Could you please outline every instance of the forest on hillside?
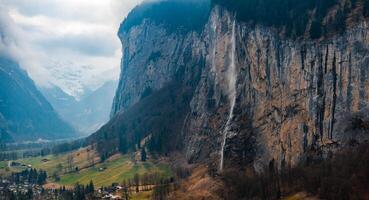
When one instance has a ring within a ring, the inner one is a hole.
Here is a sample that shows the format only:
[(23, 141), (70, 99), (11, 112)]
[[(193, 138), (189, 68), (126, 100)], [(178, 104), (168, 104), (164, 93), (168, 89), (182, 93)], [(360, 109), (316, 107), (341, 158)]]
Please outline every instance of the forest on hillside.
[[(345, 31), (347, 18), (351, 16), (356, 22), (362, 17), (369, 17), (369, 0), (313, 0), (309, 1), (291, 0), (236, 0), (232, 1), (224, 0), (212, 0), (213, 5), (222, 5), (233, 11), (237, 18), (242, 21), (253, 24), (260, 24), (268, 26), (272, 26), (281, 29), (285, 36), (289, 37), (296, 38), (306, 35), (314, 39), (315, 39), (335, 33), (342, 33)], [(329, 14), (331, 10), (333, 14)]]

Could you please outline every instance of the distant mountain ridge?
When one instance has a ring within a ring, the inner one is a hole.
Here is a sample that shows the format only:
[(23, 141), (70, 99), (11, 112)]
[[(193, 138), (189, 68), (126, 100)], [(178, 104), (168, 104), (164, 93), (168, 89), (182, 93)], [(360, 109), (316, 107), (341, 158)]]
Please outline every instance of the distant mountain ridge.
[(103, 124), (109, 120), (109, 115), (114, 96), (117, 83), (116, 81), (108, 81), (94, 91), (88, 91), (81, 97), (79, 101), (76, 100), (75, 97), (69, 95), (58, 87), (46, 88), (41, 88), (41, 90), (44, 95), (49, 101), (64, 120), (71, 124), (77, 131), (84, 135), (90, 134), (100, 128)]
[(31, 141), (42, 139), (50, 140), (55, 139), (64, 139), (74, 136), (75, 132), (70, 126), (59, 117), (50, 104), (40, 92), (39, 92), (34, 83), (28, 76), (26, 72), (22, 70), (16, 62), (8, 58), (0, 56), (0, 132), (0, 142), (8, 142)]

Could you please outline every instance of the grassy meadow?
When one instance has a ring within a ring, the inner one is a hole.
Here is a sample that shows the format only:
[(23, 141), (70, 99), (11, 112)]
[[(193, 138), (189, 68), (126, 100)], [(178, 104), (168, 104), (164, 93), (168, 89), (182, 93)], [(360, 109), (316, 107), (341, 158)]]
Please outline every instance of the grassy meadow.
[[(85, 148), (66, 154), (42, 156), (17, 160), (13, 161), (27, 166), (31, 164), (32, 168), (41, 169), (47, 171), (49, 177), (47, 182), (54, 183), (58, 186), (64, 185), (67, 186), (72, 186), (78, 183), (83, 184), (87, 184), (92, 180), (96, 187), (109, 186), (113, 183), (121, 183), (126, 180), (133, 178), (135, 174), (156, 173), (161, 174), (163, 178), (167, 178), (171, 176), (171, 171), (168, 165), (161, 163), (156, 163), (150, 160), (143, 162), (139, 161), (138, 156), (123, 155), (118, 154), (110, 158), (104, 162), (101, 162), (98, 156), (94, 150), (88, 148)], [(0, 162), (0, 173), (9, 173), (23, 170), (26, 167), (8, 167), (8, 161)], [(56, 172), (61, 179), (56, 182), (53, 176)]]
[[(78, 182), (82, 184), (88, 184), (92, 180), (96, 186), (108, 186), (114, 183), (121, 183), (125, 180), (132, 179), (136, 173), (142, 175), (146, 173), (157, 173), (162, 174), (163, 177), (169, 177), (171, 174), (169, 167), (163, 164), (155, 164), (149, 161), (145, 162), (137, 162), (136, 164), (130, 160), (128, 156), (119, 155), (114, 158), (103, 163), (98, 164), (92, 167), (82, 170), (78, 172), (69, 173), (62, 176), (59, 184), (64, 185), (72, 185)], [(99, 169), (103, 169), (102, 171)]]

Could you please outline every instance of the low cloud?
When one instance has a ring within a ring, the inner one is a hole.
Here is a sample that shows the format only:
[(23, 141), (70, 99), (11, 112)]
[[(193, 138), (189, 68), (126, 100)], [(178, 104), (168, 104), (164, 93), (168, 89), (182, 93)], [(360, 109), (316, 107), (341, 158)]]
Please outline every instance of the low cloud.
[(0, 55), (4, 56), (11, 59), (15, 61), (33, 77), (39, 77), (39, 83), (43, 85), (49, 85), (50, 81), (49, 79), (41, 78), (42, 77), (50, 77), (48, 70), (45, 69), (40, 62), (42, 59), (42, 55), (33, 50), (33, 49), (30, 45), (30, 40), (28, 36), (13, 20), (10, 16), (7, 9), (4, 7), (0, 6)]
[(66, 51), (71, 51), (76, 53), (88, 55), (93, 56), (114, 56), (116, 49), (120, 48), (116, 41), (108, 35), (103, 34), (99, 35), (87, 34), (81, 34), (79, 35), (66, 35), (61, 37), (55, 38), (51, 38), (47, 39), (40, 44), (39, 45), (46, 51), (50, 50), (54, 52), (62, 53)]
[(0, 53), (8, 55), (17, 60), (40, 87), (48, 87), (56, 85), (74, 96), (78, 96), (82, 92), (75, 92), (73, 87), (94, 89), (110, 79), (117, 79), (119, 75), (119, 68), (121, 53), (121, 45), (117, 35), (118, 28), (123, 19), (133, 7), (141, 2), (140, 0), (48, 0), (0, 0), (0, 5), (4, 6), (0, 10)]

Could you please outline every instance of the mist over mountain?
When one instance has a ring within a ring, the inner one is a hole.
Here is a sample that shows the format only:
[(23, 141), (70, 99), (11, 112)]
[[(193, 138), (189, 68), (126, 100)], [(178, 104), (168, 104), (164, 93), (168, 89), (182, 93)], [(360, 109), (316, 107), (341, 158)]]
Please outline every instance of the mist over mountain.
[(84, 95), (78, 100), (74, 97), (67, 94), (61, 89), (57, 87), (45, 88), (41, 88), (42, 92), (62, 118), (70, 124), (79, 132), (83, 135), (87, 135), (92, 133), (102, 126), (106, 122), (109, 120), (109, 115), (117, 85), (117, 81), (108, 81), (94, 91), (91, 91), (87, 89), (84, 90)]
[(40, 139), (45, 140), (50, 140), (70, 138), (75, 136), (75, 130), (64, 121), (62, 120), (49, 103), (36, 87), (34, 81), (30, 78), (25, 70), (26, 69), (36, 73), (44, 73), (36, 67), (32, 57), (36, 55), (28, 49), (30, 48), (27, 43), (28, 39), (21, 28), (17, 26), (6, 8), (1, 6), (0, 9), (0, 65), (1, 73), (0, 82), (1, 86), (0, 93), (0, 100), (1, 142), (15, 142), (36, 141)]
[(1, 85), (0, 95), (1, 135), (2, 142), (27, 141), (34, 141), (40, 139), (48, 140), (69, 138), (75, 136), (75, 130), (62, 120), (49, 103), (38, 90), (32, 80), (28, 76), (26, 72), (22, 70), (16, 62), (4, 57), (0, 57), (0, 87)]
[[(79, 54), (73, 54), (74, 62), (64, 60), (47, 69), (53, 72), (54, 84), (39, 86), (41, 93), (16, 62), (0, 57), (0, 139), (5, 142), (84, 136), (77, 140), (50, 144), (16, 144), (0, 145), (0, 174), (9, 174), (9, 184), (0, 185), (0, 194), (25, 196), (36, 199), (126, 199), (167, 200), (309, 199), (346, 200), (367, 199), (369, 193), (369, 0), (155, 0), (136, 5), (118, 27), (114, 26), (121, 43), (121, 54), (116, 50), (116, 45), (104, 45), (79, 38), (58, 40), (57, 45), (88, 53), (90, 64), (79, 65)], [(107, 63), (97, 61), (106, 52), (111, 60), (121, 55), (119, 81), (111, 81), (114, 67), (94, 68)], [(30, 189), (25, 193), (7, 190), (8, 185), (21, 185)], [(84, 0), (86, 5), (96, 3), (91, 10), (99, 9), (100, 0)], [(37, 176), (37, 170), (30, 169), (33, 165), (45, 171), (40, 171), (41, 177)], [(0, 45), (7, 42), (0, 29)], [(77, 25), (70, 29), (79, 33), (81, 26)], [(79, 134), (68, 134), (71, 129), (67, 123)], [(13, 10), (16, 19), (22, 15)], [(98, 37), (107, 42), (113, 38)], [(69, 0), (67, 5), (78, 5)], [(16, 57), (9, 51), (10, 57)]]

